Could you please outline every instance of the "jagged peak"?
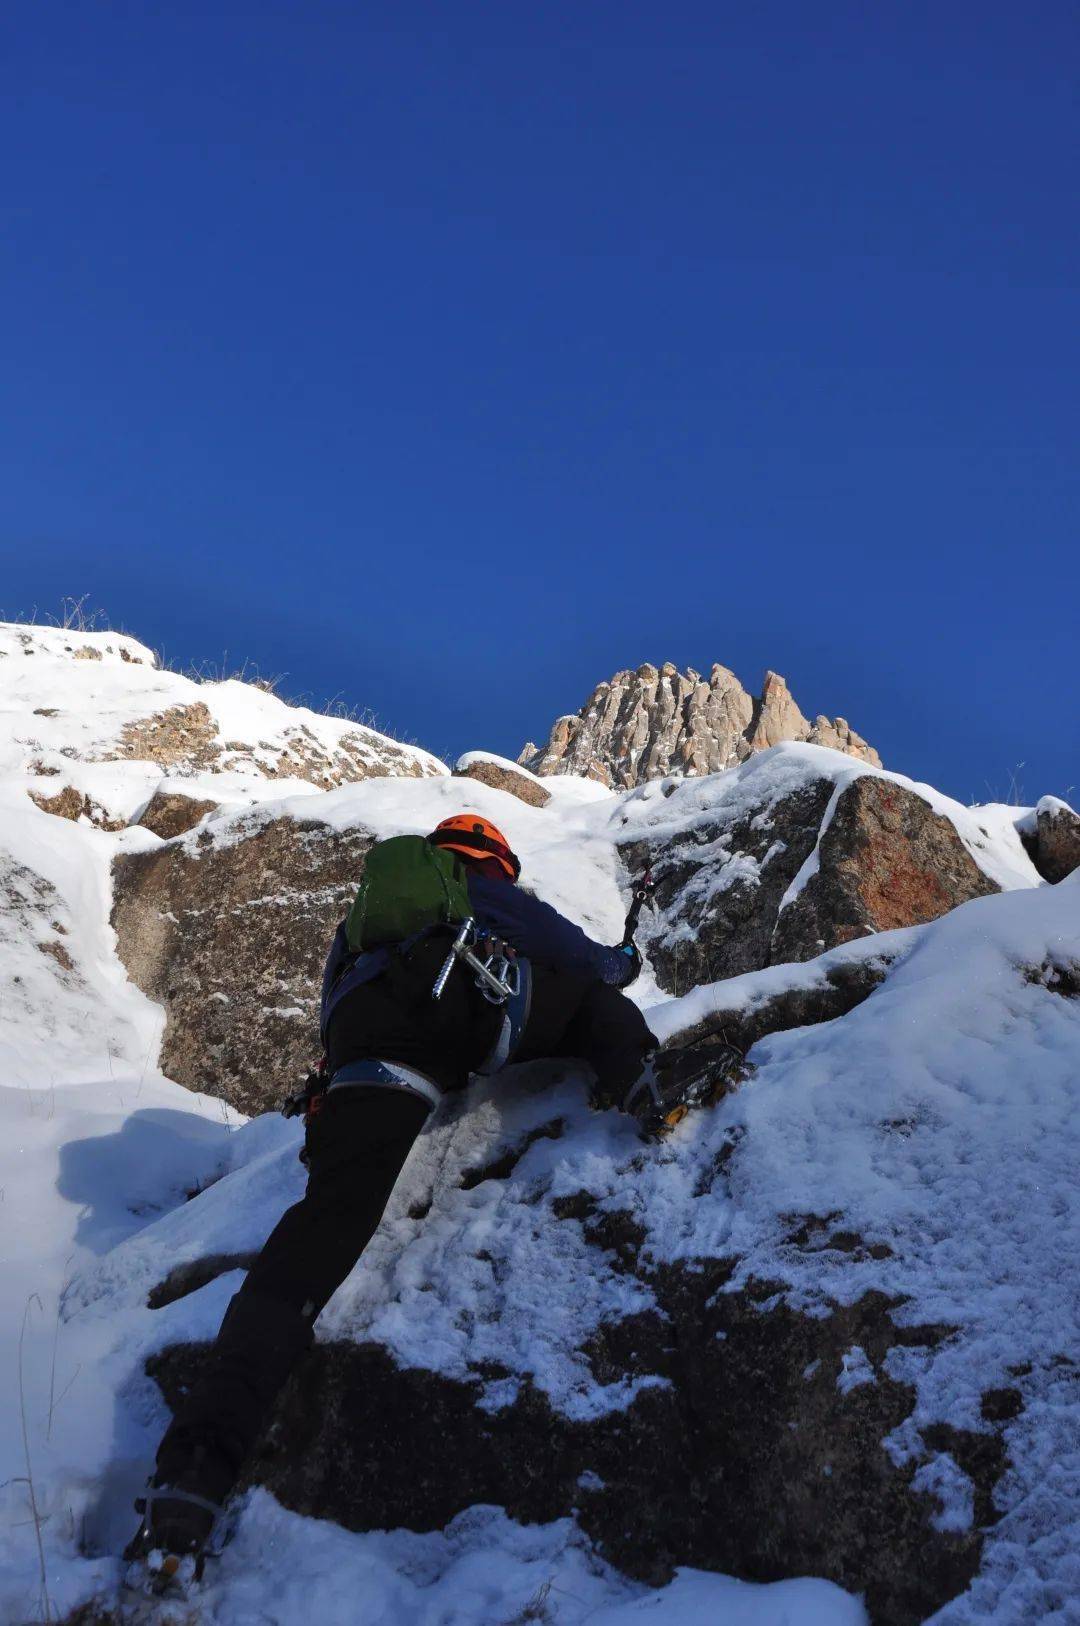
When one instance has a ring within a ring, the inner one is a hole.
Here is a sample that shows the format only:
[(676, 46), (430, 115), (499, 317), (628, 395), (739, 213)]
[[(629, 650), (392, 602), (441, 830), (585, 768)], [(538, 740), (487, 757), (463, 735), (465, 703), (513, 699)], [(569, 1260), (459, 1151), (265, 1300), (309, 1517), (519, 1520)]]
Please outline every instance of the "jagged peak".
[(765, 671), (760, 694), (752, 697), (729, 667), (713, 662), (707, 682), (692, 666), (683, 671), (667, 660), (659, 666), (645, 661), (634, 670), (624, 669), (598, 684), (578, 713), (558, 717), (543, 748), (529, 741), (517, 761), (540, 776), (567, 772), (594, 778), (611, 787), (630, 788), (643, 781), (673, 773), (693, 775), (722, 771), (754, 753), (789, 739), (824, 745), (880, 766), (879, 754), (841, 717), (832, 720), (820, 714), (813, 724), (801, 713), (785, 677), (772, 669)]

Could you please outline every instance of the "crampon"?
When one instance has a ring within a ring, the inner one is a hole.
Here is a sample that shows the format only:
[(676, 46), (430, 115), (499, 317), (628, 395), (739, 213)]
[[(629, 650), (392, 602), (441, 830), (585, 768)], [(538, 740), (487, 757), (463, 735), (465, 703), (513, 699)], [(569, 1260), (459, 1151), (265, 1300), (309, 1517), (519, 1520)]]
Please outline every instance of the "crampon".
[(652, 1141), (661, 1140), (671, 1133), (691, 1112), (712, 1106), (727, 1094), (743, 1072), (744, 1056), (734, 1045), (724, 1044), (709, 1052), (706, 1065), (687, 1077), (680, 1077), (673, 1069), (663, 1069), (649, 1062), (624, 1101), (624, 1107), (638, 1122), (643, 1138)]
[[(202, 1579), (207, 1558), (218, 1556), (222, 1510), (214, 1503), (188, 1492), (163, 1487), (148, 1489), (144, 1498), (135, 1505), (142, 1514), (142, 1523), (123, 1555), (128, 1564), (123, 1581), (121, 1619), (130, 1626), (137, 1626), (144, 1620), (185, 1622), (198, 1619), (198, 1610), (185, 1614), (183, 1606), (192, 1609), (193, 1595)], [(162, 1612), (166, 1603), (181, 1606), (179, 1615)]]

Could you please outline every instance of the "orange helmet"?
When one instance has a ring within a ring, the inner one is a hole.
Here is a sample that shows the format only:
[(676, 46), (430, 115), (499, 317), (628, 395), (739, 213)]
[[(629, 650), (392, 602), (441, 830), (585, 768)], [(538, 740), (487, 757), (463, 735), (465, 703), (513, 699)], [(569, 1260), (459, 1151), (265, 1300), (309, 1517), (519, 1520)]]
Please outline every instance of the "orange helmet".
[(505, 837), (494, 824), (475, 813), (463, 813), (443, 820), (429, 836), (428, 840), (432, 845), (448, 849), (473, 858), (494, 858), (499, 862), (511, 880), (516, 882), (520, 873), (520, 862), (511, 849)]

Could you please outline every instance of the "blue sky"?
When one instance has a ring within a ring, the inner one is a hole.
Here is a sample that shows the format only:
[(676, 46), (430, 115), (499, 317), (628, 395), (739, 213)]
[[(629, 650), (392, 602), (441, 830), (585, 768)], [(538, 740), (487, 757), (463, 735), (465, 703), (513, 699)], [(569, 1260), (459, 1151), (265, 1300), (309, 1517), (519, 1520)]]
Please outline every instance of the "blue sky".
[(619, 667), (669, 659), (705, 670), (720, 659), (754, 687), (767, 665), (786, 674), (805, 712), (844, 713), (895, 766), (966, 799), (1007, 794), (1015, 766), (1028, 797), (1080, 784), (1076, 690), (1080, 215), (1076, 207), (1078, 11), (1072, 4), (610, 3), (188, 4), (12, 2), (0, 20), (3, 365), (0, 371), (0, 608), (8, 615), (83, 594), (176, 661), (250, 658), (294, 693), (343, 696), (441, 753), (477, 746), (512, 754)]

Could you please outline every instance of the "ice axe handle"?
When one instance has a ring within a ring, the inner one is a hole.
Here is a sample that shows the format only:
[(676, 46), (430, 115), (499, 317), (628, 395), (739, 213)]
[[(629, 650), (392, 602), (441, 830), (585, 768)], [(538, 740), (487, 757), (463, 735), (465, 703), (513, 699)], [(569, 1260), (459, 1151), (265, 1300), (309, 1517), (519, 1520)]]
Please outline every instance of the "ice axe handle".
[(631, 904), (627, 914), (621, 947), (629, 946), (633, 941), (642, 907), (656, 889), (651, 870), (647, 870), (634, 889)]

